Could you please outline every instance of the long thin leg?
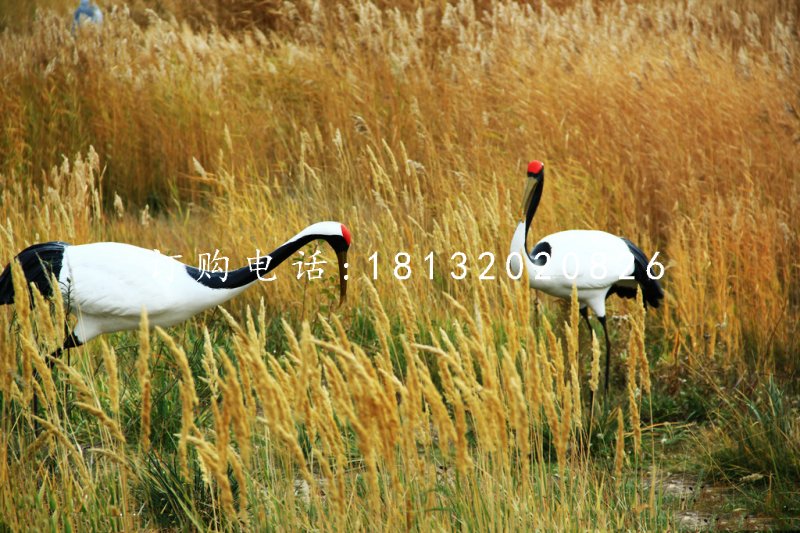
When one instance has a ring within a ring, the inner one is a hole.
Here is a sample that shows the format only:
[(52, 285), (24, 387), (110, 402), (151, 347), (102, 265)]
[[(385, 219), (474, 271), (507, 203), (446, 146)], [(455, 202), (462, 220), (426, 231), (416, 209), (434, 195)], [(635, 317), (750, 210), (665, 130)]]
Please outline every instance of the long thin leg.
[[(67, 354), (67, 366), (70, 366), (71, 362), (71, 348), (75, 348), (80, 346), (83, 344), (77, 338), (74, 331), (68, 332), (62, 348), (53, 353), (53, 357), (59, 357), (64, 350)], [(67, 380), (64, 384), (64, 401), (68, 408), (69, 403), (67, 399), (69, 392), (69, 384)]]
[(590, 333), (590, 335), (593, 330), (589, 319), (588, 311), (588, 307), (584, 307), (579, 310), (581, 316), (583, 317), (588, 328)]
[(610, 363), (610, 340), (608, 334), (606, 323), (606, 316), (597, 317), (603, 328), (606, 345), (606, 358), (605, 373), (606, 371), (605, 380), (605, 391), (607, 394), (609, 385)]
[[(582, 307), (579, 311), (581, 315), (584, 319), (586, 324), (589, 331), (590, 336), (592, 335), (593, 331), (589, 318), (588, 311), (588, 307)], [(593, 399), (594, 401), (593, 395), (594, 393), (590, 388), (589, 393), (589, 403), (590, 409), (593, 404)]]
[[(59, 357), (63, 351), (63, 347), (59, 347), (53, 352), (49, 356), (47, 360), (48, 367), (52, 371), (54, 365), (53, 360), (54, 357)], [(38, 415), (39, 409), (39, 396), (35, 391), (33, 395), (33, 400), (32, 411), (34, 415)], [(39, 376), (38, 372), (34, 367), (33, 376), (34, 381), (38, 380)], [(36, 436), (40, 433), (40, 428), (37, 421), (34, 428)]]
[(48, 359), (48, 364), (52, 370), (54, 366), (53, 359), (60, 357), (64, 351), (67, 351), (69, 357), (69, 349), (83, 345), (77, 338), (74, 331), (70, 332), (69, 327), (65, 324), (65, 337), (64, 344), (51, 353)]
[[(66, 337), (62, 346), (58, 348), (50, 354), (47, 360), (47, 363), (51, 371), (55, 364), (54, 359), (60, 357), (65, 350), (67, 353), (69, 358), (69, 349), (80, 346), (82, 343), (75, 337), (74, 332), (70, 332), (66, 324), (65, 326), (65, 333)], [(33, 414), (37, 414), (39, 409), (39, 400), (38, 395), (34, 392), (33, 399)], [(33, 378), (38, 380), (38, 373), (34, 368), (34, 373)], [(35, 428), (37, 434), (39, 433), (38, 422)]]

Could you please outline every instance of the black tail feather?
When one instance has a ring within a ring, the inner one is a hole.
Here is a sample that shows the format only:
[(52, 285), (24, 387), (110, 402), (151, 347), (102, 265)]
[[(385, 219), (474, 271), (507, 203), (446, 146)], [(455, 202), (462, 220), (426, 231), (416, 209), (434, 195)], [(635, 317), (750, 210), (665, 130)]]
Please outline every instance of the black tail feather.
[(647, 271), (649, 260), (642, 250), (626, 238), (620, 237), (627, 245), (634, 257), (634, 271), (633, 276), (641, 288), (643, 293), (643, 299), (646, 305), (650, 305), (655, 308), (659, 308), (661, 300), (664, 298), (664, 292), (658, 280), (653, 279), (648, 275)]
[[(53, 290), (51, 283), (51, 274), (58, 278), (62, 265), (64, 250), (70, 244), (58, 241), (32, 245), (18, 254), (16, 258), (20, 263), (28, 284), (33, 283), (43, 296), (52, 296)], [(14, 303), (14, 291), (10, 263), (0, 275), (0, 305)]]

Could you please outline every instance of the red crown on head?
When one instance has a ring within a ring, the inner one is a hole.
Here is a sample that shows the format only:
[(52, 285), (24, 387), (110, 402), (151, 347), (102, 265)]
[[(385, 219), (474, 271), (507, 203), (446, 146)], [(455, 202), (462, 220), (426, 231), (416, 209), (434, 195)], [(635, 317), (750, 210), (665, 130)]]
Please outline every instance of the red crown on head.
[(534, 174), (534, 175), (538, 174), (543, 170), (543, 166), (544, 166), (542, 162), (537, 160), (533, 160), (535, 161), (531, 161), (528, 165), (528, 169), (527, 170), (529, 174)]
[(351, 234), (347, 227), (343, 224), (341, 224), (341, 227), (342, 235), (346, 242), (349, 247), (352, 239)]

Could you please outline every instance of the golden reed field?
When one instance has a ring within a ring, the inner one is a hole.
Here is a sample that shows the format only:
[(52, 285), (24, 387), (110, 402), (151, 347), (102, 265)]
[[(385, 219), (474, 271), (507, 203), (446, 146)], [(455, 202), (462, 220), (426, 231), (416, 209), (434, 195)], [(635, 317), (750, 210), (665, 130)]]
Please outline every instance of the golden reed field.
[[(71, 30), (74, 1), (0, 2), (0, 269), (33, 243), (117, 241), (157, 250), (197, 267), (199, 255), (217, 250), (238, 268), (258, 249), (270, 250), (314, 221), (338, 220), (351, 229), (348, 298), (339, 308), (335, 256), (325, 244), (318, 247), (329, 268), (320, 280), (296, 279), (295, 257), (274, 271), (278, 278), (177, 326), (149, 331), (144, 313), (139, 330), (103, 336), (54, 359), (48, 355), (63, 342), (64, 305), (59, 293), (50, 304), (35, 290), (32, 307), (19, 264), (13, 266), (16, 303), (0, 310), (0, 531), (223, 530), (596, 530), (755, 529), (800, 527), (800, 40), (800, 6), (792, 0), (480, 2), (286, 2), (249, 0), (100, 2), (105, 22)], [(543, 160), (548, 180), (531, 232), (536, 238), (568, 228), (596, 228), (627, 237), (666, 266), (662, 307), (645, 311), (640, 300), (608, 299), (612, 348), (610, 391), (603, 392), (604, 343), (598, 322), (591, 336), (576, 307), (510, 280), (503, 267), (521, 207), (527, 161)], [(397, 280), (395, 254), (409, 253), (410, 277)], [(467, 258), (467, 277), (453, 279), (457, 251)], [(484, 281), (485, 251), (497, 258)]]

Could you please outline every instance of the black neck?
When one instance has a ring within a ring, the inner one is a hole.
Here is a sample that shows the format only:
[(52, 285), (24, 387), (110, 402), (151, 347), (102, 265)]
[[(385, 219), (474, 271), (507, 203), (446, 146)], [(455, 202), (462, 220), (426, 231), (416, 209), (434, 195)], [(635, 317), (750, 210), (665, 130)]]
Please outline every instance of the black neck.
[(527, 209), (525, 223), (525, 248), (527, 251), (527, 238), (530, 228), (532, 220), (538, 208), (542, 195), (544, 184), (544, 178), (542, 175), (535, 187), (532, 197)]
[(285, 261), (301, 248), (314, 240), (325, 240), (335, 249), (337, 249), (336, 236), (315, 234), (310, 234), (286, 242), (268, 254), (264, 254), (259, 260), (257, 269), (256, 263), (228, 272), (226, 277), (225, 272), (202, 272), (197, 268), (186, 265), (186, 269), (189, 275), (200, 284), (215, 289), (235, 289), (249, 284), (258, 280), (260, 276), (265, 279), (270, 272)]

